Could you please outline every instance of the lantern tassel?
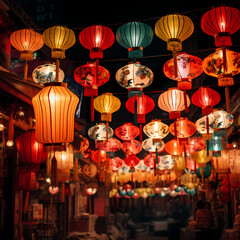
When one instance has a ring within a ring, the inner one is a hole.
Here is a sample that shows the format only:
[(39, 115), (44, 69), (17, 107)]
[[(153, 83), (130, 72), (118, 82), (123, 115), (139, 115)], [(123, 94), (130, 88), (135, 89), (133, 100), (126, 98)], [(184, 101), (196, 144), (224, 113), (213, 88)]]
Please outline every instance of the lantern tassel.
[(106, 122), (106, 139), (108, 142), (109, 136), (109, 122)]
[(24, 67), (24, 80), (27, 80), (28, 72), (28, 64), (26, 59)]
[(137, 96), (134, 101), (134, 125), (137, 126), (137, 114), (138, 116), (137, 107)]
[(94, 98), (92, 95), (91, 100), (91, 121), (94, 122)]
[(65, 201), (65, 183), (62, 183), (61, 190), (61, 202), (64, 203)]
[(177, 62), (176, 51), (173, 51), (173, 55), (174, 65), (174, 73), (176, 79), (178, 75), (178, 71)]
[(56, 155), (54, 155), (51, 161), (51, 185), (55, 187), (57, 186), (57, 160), (55, 156)]
[(60, 65), (59, 67), (60, 63), (59, 59), (56, 59), (56, 78), (55, 82), (59, 82), (59, 69)]
[(140, 132), (139, 139), (139, 140), (142, 144), (142, 124), (140, 122), (139, 128)]
[(230, 101), (229, 89), (227, 85), (225, 88), (225, 96), (226, 106), (226, 110), (229, 114), (231, 112)]
[(177, 129), (176, 118), (174, 121), (174, 129), (175, 139), (177, 140), (178, 139), (177, 136)]
[(26, 192), (24, 204), (23, 212), (24, 214), (27, 213), (28, 209), (29, 196), (29, 192), (30, 191)]

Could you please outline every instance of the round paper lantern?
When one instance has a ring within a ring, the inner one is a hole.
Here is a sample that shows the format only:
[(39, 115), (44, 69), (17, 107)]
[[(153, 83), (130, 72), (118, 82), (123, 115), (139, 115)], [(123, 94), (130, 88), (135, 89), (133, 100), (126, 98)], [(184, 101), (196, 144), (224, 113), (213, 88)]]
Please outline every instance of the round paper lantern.
[(20, 161), (29, 164), (34, 164), (32, 165), (39, 164), (40, 164), (46, 160), (47, 160), (47, 152), (44, 151), (44, 147), (43, 144), (39, 143), (36, 141), (35, 130), (29, 130), (25, 133), (24, 133), (17, 137), (15, 141), (19, 156)]
[(155, 154), (151, 154), (151, 153), (147, 155), (144, 159), (144, 164), (152, 169), (156, 168), (158, 164), (156, 164), (160, 162), (160, 158), (158, 155), (158, 160), (156, 160), (156, 156)]
[(181, 176), (180, 181), (181, 181), (181, 185), (183, 185), (187, 187), (188, 189), (192, 189), (198, 186), (199, 184), (199, 180), (197, 176), (197, 174), (193, 173), (187, 173), (189, 172), (185, 173), (185, 174)]
[(121, 101), (116, 97), (111, 94), (113, 93), (103, 93), (103, 94), (99, 96), (94, 99), (94, 109), (101, 113), (101, 121), (105, 121), (110, 122), (112, 121), (112, 113), (118, 111), (121, 105)]
[(124, 123), (123, 125), (115, 129), (115, 135), (119, 138), (124, 141), (127, 141), (135, 139), (139, 134), (140, 133), (139, 128), (135, 126), (131, 123)]
[[(47, 63), (42, 65), (41, 65), (34, 69), (33, 74), (32, 72), (32, 77), (34, 81), (35, 82), (39, 84), (43, 85), (44, 83), (55, 82), (56, 78), (56, 66), (55, 64)], [(64, 72), (60, 69), (59, 70), (59, 82), (61, 82), (63, 81), (65, 76)]]
[(171, 51), (181, 51), (182, 49), (182, 41), (183, 41), (189, 37), (190, 37), (194, 30), (194, 26), (192, 20), (188, 17), (183, 15), (177, 14), (172, 14), (161, 17), (156, 23), (155, 26), (155, 33), (158, 37), (167, 42), (167, 49)]
[(175, 157), (170, 155), (162, 155), (164, 156), (160, 156), (160, 162), (157, 166), (157, 169), (162, 170), (172, 169), (174, 165), (175, 161)]
[(202, 60), (199, 58), (195, 56), (185, 53), (180, 53), (176, 55), (177, 65), (177, 69), (175, 69), (174, 64), (174, 60), (173, 58), (169, 60), (165, 63), (163, 67), (163, 71), (166, 77), (167, 77), (178, 82), (178, 88), (181, 90), (188, 90), (192, 88), (192, 80), (202, 74), (203, 71), (202, 66)]
[(143, 160), (140, 160), (139, 164), (137, 166), (136, 164), (135, 170), (140, 172), (144, 172), (144, 173), (148, 171), (150, 171), (149, 167), (148, 167), (145, 165)]
[(134, 167), (140, 162), (140, 159), (133, 154), (129, 155), (124, 159), (125, 164), (129, 166), (130, 167), (130, 171), (134, 171)]
[(90, 178), (94, 178), (97, 174), (98, 170), (96, 165), (91, 163), (87, 163), (89, 164), (85, 164), (82, 169), (83, 176), (89, 177)]
[(198, 178), (204, 178), (202, 177), (207, 178), (210, 176), (212, 168), (210, 164), (208, 163), (207, 162), (206, 167), (199, 167), (197, 170), (197, 174)]
[(122, 143), (118, 140), (117, 139), (112, 137), (113, 138), (111, 138), (107, 141), (100, 142), (96, 143), (96, 148), (98, 148), (107, 152), (115, 152), (121, 149), (122, 145)]
[(169, 127), (165, 124), (160, 121), (162, 120), (152, 120), (150, 123), (146, 124), (143, 128), (143, 130), (146, 135), (154, 140), (154, 139), (158, 140), (163, 138), (167, 136), (169, 132)]
[(145, 139), (142, 143), (142, 145), (143, 149), (149, 152), (154, 152), (156, 151), (156, 147), (158, 152), (162, 152), (164, 150), (165, 144), (162, 140), (160, 140), (156, 142), (153, 143), (153, 142), (152, 138), (149, 138)]
[(202, 113), (203, 115), (207, 115), (211, 113), (213, 110), (213, 106), (214, 106), (220, 102), (221, 98), (219, 93), (212, 89), (208, 87), (201, 87), (193, 94), (191, 99), (193, 104), (197, 106), (202, 108)]
[(105, 151), (100, 149), (100, 150), (93, 151), (90, 155), (91, 159), (95, 162), (98, 163), (105, 162), (107, 160), (106, 153)]
[[(212, 113), (208, 115), (209, 123), (209, 133), (213, 133), (214, 131), (215, 130), (220, 129), (224, 129), (230, 127), (234, 121), (234, 119), (233, 115), (230, 114), (225, 111), (221, 110), (214, 110), (213, 113)], [(204, 134), (207, 133), (207, 121), (206, 116), (204, 116), (196, 121), (195, 125), (197, 129), (197, 130), (200, 134)]]
[(180, 142), (178, 140), (174, 139), (171, 140), (165, 144), (165, 150), (170, 154), (175, 156), (179, 155), (184, 152), (184, 145), (180, 144)]
[(48, 190), (50, 194), (54, 195), (58, 193), (59, 192), (59, 188), (57, 187), (51, 186), (50, 185)]
[(20, 51), (20, 58), (23, 59), (28, 60), (32, 60), (33, 58), (33, 53), (43, 47), (43, 43), (44, 45), (42, 35), (36, 32), (31, 29), (20, 29), (22, 30), (18, 30), (12, 33), (10, 37), (10, 41), (13, 47)]
[(204, 32), (209, 35), (214, 36), (215, 40), (215, 46), (218, 47), (228, 47), (232, 45), (231, 36), (231, 34), (235, 33), (236, 31), (240, 29), (240, 11), (237, 9), (232, 7), (222, 6), (220, 7), (214, 8), (208, 11), (202, 16), (201, 23), (201, 27)]
[[(107, 131), (106, 124), (104, 123), (100, 123), (93, 126), (94, 127), (89, 128), (88, 133), (89, 137), (96, 141), (103, 141), (107, 140)], [(111, 138), (113, 136), (114, 132), (112, 128), (110, 126), (108, 130), (109, 131), (108, 134), (108, 138)]]
[[(172, 119), (181, 117), (181, 111), (186, 110), (186, 107), (187, 106), (187, 108), (190, 104), (190, 100), (188, 96), (184, 94), (184, 92), (176, 88), (171, 88), (167, 90), (169, 91), (164, 92), (159, 96), (158, 101), (158, 107), (164, 111), (169, 112), (169, 118)], [(186, 101), (184, 100), (186, 97)], [(185, 103), (185, 101), (186, 105), (185, 107)]]
[(190, 153), (195, 152), (201, 151), (201, 150), (205, 149), (206, 146), (205, 139), (204, 139), (201, 137), (191, 137), (190, 139), (189, 137), (185, 146), (186, 147), (186, 151)]
[(116, 73), (116, 80), (119, 84), (121, 86), (125, 88), (129, 91), (128, 97), (131, 97), (135, 95), (142, 95), (142, 89), (149, 86), (152, 82), (154, 76), (152, 70), (147, 67), (143, 65), (142, 66), (139, 62), (135, 62), (124, 66), (125, 67), (120, 68)]
[(126, 102), (126, 107), (128, 111), (134, 114), (136, 114), (137, 118), (137, 123), (141, 123), (139, 124), (145, 123), (145, 115), (153, 110), (155, 106), (154, 100), (150, 97), (144, 94), (142, 94), (142, 96), (135, 95), (135, 96), (129, 98)]
[(169, 130), (170, 128), (170, 133), (175, 136), (175, 133), (177, 133), (177, 137), (180, 138), (187, 138), (191, 136), (196, 132), (196, 128), (194, 123), (190, 121), (186, 118), (183, 118), (183, 117), (176, 120), (176, 132), (175, 129), (175, 124), (173, 123), (171, 124)]
[(69, 49), (71, 47), (75, 44), (76, 40), (74, 32), (70, 29), (66, 27), (62, 26), (54, 26), (47, 29), (43, 32), (43, 39), (45, 44), (52, 50), (51, 53), (52, 58), (59, 59), (64, 59), (65, 57), (65, 50)]
[(78, 97), (69, 90), (66, 83), (52, 82), (54, 83), (45, 83), (43, 89), (33, 97), (32, 101), (35, 115), (36, 123), (36, 138), (37, 142), (44, 143), (65, 143), (72, 142), (74, 138), (74, 123), (75, 111), (79, 100)]
[(127, 155), (132, 154), (138, 154), (142, 149), (142, 145), (139, 141), (135, 140), (130, 140), (132, 141), (123, 141), (122, 145), (122, 149)]
[(111, 170), (115, 172), (117, 171), (122, 167), (123, 167), (124, 162), (121, 158), (117, 157), (113, 157), (115, 158), (111, 158), (110, 161), (110, 166)]
[(214, 156), (212, 157), (214, 168), (215, 168), (217, 173), (225, 173), (229, 172), (229, 156), (230, 158), (229, 154), (229, 150), (222, 150), (221, 152), (221, 156), (214, 157)]
[(209, 150), (209, 154), (206, 149), (203, 149), (203, 150), (196, 152), (194, 152), (190, 153), (190, 155), (191, 159), (195, 161), (200, 164), (204, 164), (210, 161), (211, 161), (212, 156), (212, 152), (210, 151)]
[(104, 84), (109, 80), (110, 76), (110, 75), (109, 71), (105, 68), (93, 62), (90, 62), (86, 64), (75, 69), (74, 73), (74, 77), (75, 81), (85, 87), (84, 92), (84, 96), (91, 97), (91, 96), (95, 97), (98, 96), (98, 87)]
[(81, 45), (86, 48), (90, 50), (90, 58), (92, 59), (96, 59), (103, 58), (103, 50), (104, 50), (112, 46), (113, 42), (114, 44), (115, 37), (111, 29), (107, 27), (99, 25), (93, 25), (91, 26), (86, 28), (81, 31), (79, 35), (79, 40)]
[(143, 57), (143, 48), (147, 47), (151, 43), (154, 34), (152, 28), (148, 25), (144, 23), (140, 22), (130, 22), (119, 27), (116, 33), (116, 39), (119, 44), (123, 47), (128, 49), (128, 58), (133, 59), (139, 58)]

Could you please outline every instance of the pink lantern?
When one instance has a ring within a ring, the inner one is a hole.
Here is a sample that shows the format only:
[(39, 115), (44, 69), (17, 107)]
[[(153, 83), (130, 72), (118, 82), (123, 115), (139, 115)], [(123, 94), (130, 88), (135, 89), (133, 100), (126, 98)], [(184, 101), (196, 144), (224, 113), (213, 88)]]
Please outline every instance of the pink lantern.
[(121, 158), (117, 157), (113, 157), (115, 158), (111, 158), (110, 161), (110, 168), (113, 169), (111, 170), (115, 172), (117, 171), (121, 168), (123, 167), (124, 163), (124, 162)]
[(135, 126), (131, 123), (124, 123), (123, 125), (115, 129), (115, 135), (121, 139), (121, 140), (126, 141), (135, 139), (139, 134), (140, 132), (139, 128)]
[(98, 148), (107, 152), (115, 152), (121, 149), (122, 145), (122, 143), (118, 140), (115, 138), (110, 138), (108, 141), (104, 142), (97, 142), (96, 144), (96, 148)]
[(206, 145), (206, 144), (205, 140), (201, 137), (190, 137), (192, 138), (188, 138), (188, 140), (185, 146), (186, 146), (186, 151), (190, 153), (195, 152), (201, 151), (201, 150), (205, 149)]

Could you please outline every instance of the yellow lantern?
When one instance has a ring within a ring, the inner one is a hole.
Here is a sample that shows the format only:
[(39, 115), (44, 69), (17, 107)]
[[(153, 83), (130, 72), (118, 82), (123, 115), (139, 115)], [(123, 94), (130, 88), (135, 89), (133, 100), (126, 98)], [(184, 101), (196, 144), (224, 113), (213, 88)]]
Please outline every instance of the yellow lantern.
[(187, 187), (188, 189), (192, 189), (198, 186), (199, 184), (199, 177), (198, 179), (197, 174), (193, 173), (189, 173), (189, 172), (181, 176), (180, 181), (181, 181), (181, 185), (183, 185)]
[(69, 90), (66, 83), (55, 82), (51, 83), (46, 83), (44, 88), (37, 94), (33, 97), (32, 101), (35, 114), (36, 124), (36, 138), (37, 142), (44, 143), (65, 143), (72, 142), (74, 138), (74, 123), (75, 111), (79, 100), (78, 97)]
[(111, 93), (105, 93), (99, 96), (94, 99), (94, 109), (101, 113), (101, 121), (111, 122), (112, 120), (112, 113), (118, 111), (121, 105), (121, 101)]
[(190, 155), (191, 159), (196, 161), (196, 162), (200, 164), (204, 164), (210, 161), (211, 161), (212, 156), (212, 152), (210, 150), (208, 154), (206, 149), (203, 149), (203, 150), (196, 152), (194, 152), (190, 153)]
[(52, 49), (51, 56), (56, 59), (64, 59), (65, 57), (65, 50), (66, 50), (74, 45), (76, 41), (75, 35), (73, 31), (63, 26), (54, 26), (47, 29), (43, 32), (43, 38), (44, 42), (48, 47)]
[(170, 14), (172, 15), (167, 15), (162, 17), (156, 22), (155, 27), (155, 33), (158, 37), (167, 42), (167, 49), (171, 51), (181, 51), (182, 49), (182, 41), (183, 41), (189, 37), (190, 37), (194, 30), (194, 25), (192, 21), (189, 17), (183, 15), (177, 14)]

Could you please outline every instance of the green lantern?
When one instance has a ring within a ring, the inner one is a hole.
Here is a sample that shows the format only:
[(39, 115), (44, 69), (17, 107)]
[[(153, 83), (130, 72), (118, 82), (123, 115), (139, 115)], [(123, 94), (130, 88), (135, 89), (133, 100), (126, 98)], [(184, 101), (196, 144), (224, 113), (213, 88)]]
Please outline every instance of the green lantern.
[(116, 34), (116, 39), (119, 44), (123, 47), (128, 49), (128, 58), (133, 59), (135, 59), (143, 57), (143, 48), (147, 47), (151, 42), (153, 38), (154, 34), (152, 28), (148, 25), (141, 22), (130, 22), (119, 27)]

